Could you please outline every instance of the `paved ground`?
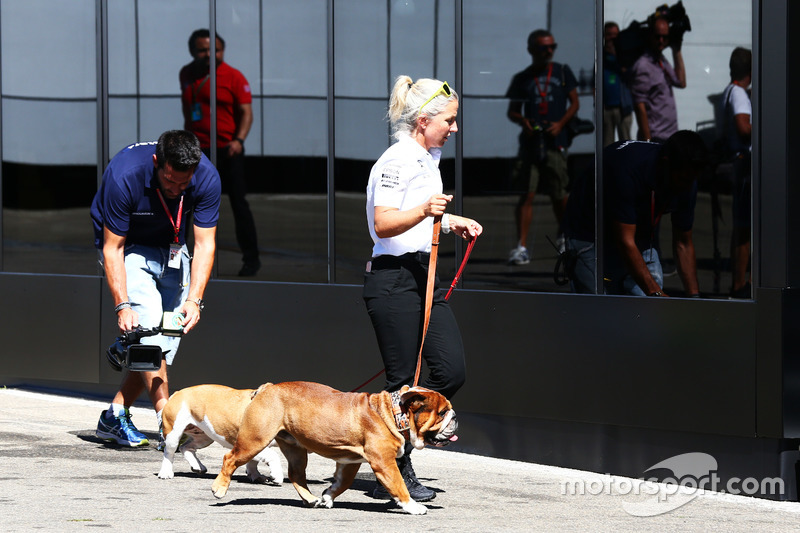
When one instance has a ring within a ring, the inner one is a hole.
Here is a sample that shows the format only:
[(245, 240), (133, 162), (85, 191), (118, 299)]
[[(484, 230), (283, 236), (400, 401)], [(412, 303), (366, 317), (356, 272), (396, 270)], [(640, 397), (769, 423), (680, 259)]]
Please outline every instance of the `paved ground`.
[[(135, 531), (481, 531), (717, 531), (734, 532), (800, 531), (800, 503), (767, 501), (753, 498), (686, 491), (676, 494), (666, 485), (635, 488), (636, 481), (564, 469), (430, 449), (413, 453), (415, 469), (423, 482), (439, 491), (426, 516), (409, 516), (393, 505), (368, 497), (375, 480), (370, 470), (364, 465), (353, 487), (337, 499), (333, 509), (305, 509), (291, 485), (275, 486), (252, 485), (243, 480), (243, 470), (237, 471), (227, 497), (216, 501), (209, 488), (220, 467), (224, 449), (214, 444), (198, 454), (209, 469), (206, 475), (193, 475), (182, 457), (176, 456), (174, 480), (157, 479), (162, 455), (153, 448), (123, 449), (104, 444), (93, 435), (98, 415), (106, 404), (88, 400), (0, 388), (0, 531), (68, 531), (89, 528)], [(311, 490), (319, 495), (327, 485), (334, 463), (312, 454), (308, 470)], [(133, 407), (133, 420), (143, 432), (153, 435), (157, 430), (153, 409)]]

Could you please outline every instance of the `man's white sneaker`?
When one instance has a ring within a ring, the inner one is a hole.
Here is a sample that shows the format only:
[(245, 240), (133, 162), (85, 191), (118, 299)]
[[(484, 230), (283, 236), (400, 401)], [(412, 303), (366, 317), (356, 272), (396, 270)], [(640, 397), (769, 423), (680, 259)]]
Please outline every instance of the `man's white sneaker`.
[(509, 264), (522, 265), (530, 263), (530, 259), (527, 248), (523, 246), (519, 246), (511, 250), (508, 261)]
[(565, 251), (565, 238), (563, 234), (562, 234), (560, 235), (559, 235), (556, 241), (556, 246), (559, 254), (563, 254)]

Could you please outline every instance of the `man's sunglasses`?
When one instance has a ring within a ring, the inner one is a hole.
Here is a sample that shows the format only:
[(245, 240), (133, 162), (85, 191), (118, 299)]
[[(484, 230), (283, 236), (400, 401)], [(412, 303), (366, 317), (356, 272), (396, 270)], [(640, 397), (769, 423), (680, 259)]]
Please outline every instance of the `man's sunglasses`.
[(552, 43), (554, 44), (539, 45), (538, 44), (537, 49), (542, 52), (551, 51), (549, 50), (555, 51), (557, 48), (557, 43)]
[(420, 110), (433, 100), (436, 96), (442, 95), (447, 97), (451, 97), (451, 90), (447, 82), (445, 80), (441, 87), (431, 96), (424, 102), (420, 108)]

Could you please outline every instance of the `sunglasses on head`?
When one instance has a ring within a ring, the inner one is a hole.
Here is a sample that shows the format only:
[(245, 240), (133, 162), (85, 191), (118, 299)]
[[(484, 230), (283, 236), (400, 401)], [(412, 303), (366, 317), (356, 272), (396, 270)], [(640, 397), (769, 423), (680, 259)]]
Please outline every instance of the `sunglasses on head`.
[(444, 81), (439, 89), (435, 92), (424, 102), (420, 108), (420, 110), (433, 100), (436, 96), (442, 95), (447, 97), (451, 97), (451, 90), (447, 82)]

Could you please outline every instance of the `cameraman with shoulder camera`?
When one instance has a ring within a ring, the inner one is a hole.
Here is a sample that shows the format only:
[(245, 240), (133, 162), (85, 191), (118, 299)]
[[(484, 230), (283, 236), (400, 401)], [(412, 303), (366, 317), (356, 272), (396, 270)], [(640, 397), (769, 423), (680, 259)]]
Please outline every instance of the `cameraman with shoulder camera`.
[[(162, 133), (158, 142), (136, 143), (122, 150), (112, 159), (105, 171), (101, 186), (92, 203), (91, 212), (95, 235), (95, 244), (100, 253), (120, 330), (126, 332), (141, 326), (158, 327), (165, 312), (182, 313), (183, 333), (187, 333), (198, 323), (203, 305), (202, 297), (211, 273), (215, 251), (215, 237), (220, 205), (221, 185), (218, 172), (204, 155), (194, 134), (179, 129)], [(147, 391), (157, 413), (160, 427), (162, 409), (169, 397), (167, 370), (177, 351), (181, 337), (159, 335), (141, 339), (142, 344), (158, 345), (164, 354), (160, 370), (153, 372), (124, 372), (122, 383), (108, 410), (101, 414), (96, 433), (98, 437), (125, 446), (146, 446), (150, 442), (131, 422), (129, 408), (143, 391)], [(186, 245), (186, 222), (191, 216), (193, 220), (194, 245), (192, 258)]]
[[(683, 33), (670, 31), (670, 25), (666, 16), (658, 16), (650, 20), (648, 30), (647, 49), (633, 65), (631, 73), (631, 90), (638, 127), (637, 139), (646, 141), (663, 142), (678, 130), (677, 113), (673, 88), (683, 88), (687, 87), (685, 67), (681, 51)], [(672, 48), (674, 67), (664, 57), (663, 52), (668, 46)]]

